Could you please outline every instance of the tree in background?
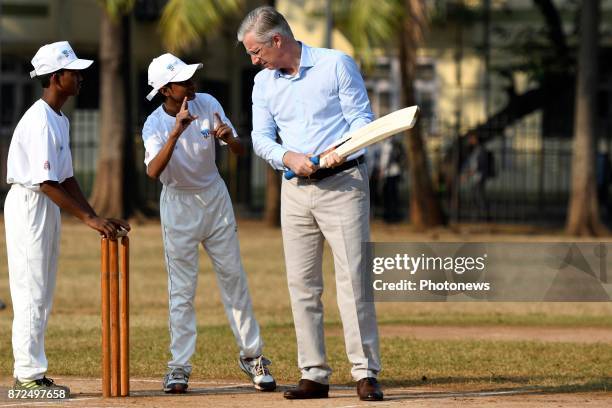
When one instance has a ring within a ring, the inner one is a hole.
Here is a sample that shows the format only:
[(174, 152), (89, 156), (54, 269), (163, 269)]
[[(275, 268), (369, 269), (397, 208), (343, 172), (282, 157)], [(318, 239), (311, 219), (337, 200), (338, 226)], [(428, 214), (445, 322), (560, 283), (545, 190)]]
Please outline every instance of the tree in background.
[[(440, 177), (445, 180), (445, 184), (450, 185), (456, 180), (460, 165), (457, 160), (467, 148), (466, 144), (467, 134), (474, 133), (484, 142), (492, 138), (504, 136), (504, 130), (518, 122), (528, 115), (540, 111), (544, 112), (544, 121), (561, 133), (571, 129), (573, 122), (568, 108), (573, 102), (575, 89), (571, 86), (575, 82), (576, 59), (571, 45), (574, 41), (574, 34), (579, 28), (579, 19), (573, 18), (574, 27), (565, 29), (561, 14), (576, 15), (580, 9), (575, 2), (567, 2), (558, 6), (551, 0), (533, 0), (534, 10), (540, 14), (543, 24), (525, 25), (518, 29), (514, 27), (494, 26), (491, 35), (496, 41), (496, 53), (503, 56), (497, 58), (500, 62), (491, 66), (491, 72), (505, 79), (507, 83), (505, 90), (507, 103), (491, 113), (483, 122), (459, 135), (447, 152), (442, 165)], [(458, 2), (453, 4), (452, 12), (440, 10), (434, 18), (433, 25), (444, 26), (452, 23), (459, 27), (476, 23), (483, 17), (473, 9)], [(518, 73), (526, 74), (530, 86), (523, 92), (518, 92), (514, 77)], [(512, 8), (505, 11), (511, 17)]]
[(124, 190), (126, 183), (124, 176), (131, 171), (126, 171), (126, 166), (131, 165), (134, 171), (132, 158), (126, 156), (126, 151), (132, 151), (128, 146), (132, 144), (131, 137), (128, 131), (126, 109), (129, 104), (126, 93), (126, 79), (123, 75), (123, 66), (126, 62), (125, 53), (124, 33), (125, 27), (122, 23), (122, 17), (128, 14), (133, 8), (134, 0), (100, 0), (101, 9), (99, 61), (100, 65), (100, 127), (98, 149), (98, 157), (96, 174), (90, 199), (91, 204), (101, 216), (121, 218), (128, 215), (128, 204)]
[[(345, 0), (334, 2), (334, 17), (337, 27), (354, 47), (358, 58), (363, 62), (366, 69), (372, 64), (376, 50), (382, 49), (399, 56), (402, 85), (402, 106), (410, 106), (416, 103), (413, 83), (416, 79), (417, 51), (422, 44), (428, 25), (427, 3), (423, 0), (365, 0), (357, 2)], [(422, 230), (443, 224), (444, 221), (440, 204), (432, 185), (425, 145), (418, 125), (406, 135), (410, 184), (410, 221), (415, 230)]]
[(228, 17), (239, 13), (244, 0), (169, 0), (164, 7), (160, 22), (160, 29), (163, 43), (171, 53), (185, 52), (201, 44), (201, 40), (219, 31)]
[[(407, 136), (408, 165), (411, 189), (410, 194), (410, 221), (415, 229), (422, 230), (441, 225), (444, 221), (439, 201), (434, 191), (429, 168), (427, 153), (419, 125)], [(417, 56), (417, 50), (422, 45), (428, 22), (426, 0), (404, 0), (404, 13), (399, 38), (400, 69), (402, 74), (402, 105), (409, 106), (416, 104), (414, 82), (416, 78)]]
[[(281, 202), (280, 198), (281, 192), (281, 174), (270, 166), (266, 166), (266, 190), (265, 197), (264, 220), (267, 226), (276, 227), (280, 227), (280, 218)], [(265, 2), (270, 6), (275, 6), (275, 0), (269, 0)], [(277, 136), (277, 142), (280, 142), (279, 138)]]
[[(130, 215), (135, 206), (136, 195), (133, 188), (136, 184), (129, 179), (135, 175), (135, 161), (133, 155), (134, 136), (131, 132), (131, 126), (126, 125), (129, 119), (128, 110), (130, 105), (126, 92), (129, 87), (129, 75), (124, 72), (130, 45), (126, 46), (126, 20), (121, 19), (130, 14), (134, 8), (135, 0), (99, 0), (102, 11), (100, 27), (100, 128), (97, 169), (90, 201), (100, 216), (121, 218)], [(227, 16), (238, 13), (243, 0), (171, 0), (164, 6), (160, 22), (160, 29), (163, 43), (171, 53), (180, 53), (199, 45), (202, 38), (217, 32)]]
[[(598, 56), (599, 23), (598, 16), (593, 10), (599, 10), (599, 0), (582, 2), (574, 1), (555, 4), (552, 0), (532, 0), (535, 9), (541, 16), (543, 25), (526, 25), (517, 30), (494, 27), (493, 33), (501, 45), (495, 47), (497, 52), (505, 55), (497, 66), (491, 67), (494, 73), (505, 78), (508, 84), (506, 91), (507, 101), (505, 105), (490, 114), (487, 119), (464, 134), (475, 133), (485, 142), (493, 137), (504, 137), (504, 130), (531, 114), (539, 111), (543, 112), (544, 127), (557, 136), (572, 137), (572, 128), (574, 140), (571, 195), (566, 227), (568, 233), (582, 235), (603, 233), (597, 200), (591, 198), (590, 190), (595, 190), (596, 179), (593, 165), (595, 161), (594, 148), (596, 140), (596, 95), (598, 87), (597, 72), (602, 61)], [(465, 151), (465, 137), (458, 137), (448, 152), (441, 171), (448, 184), (452, 184), (459, 167), (454, 159), (462, 155), (457, 153)], [(446, 24), (451, 21), (457, 24), (465, 22), (466, 15), (473, 20), (481, 18), (472, 11), (437, 16), (436, 24)], [(526, 73), (530, 83), (529, 88), (523, 92), (518, 92), (514, 82), (515, 73)], [(562, 17), (565, 13), (574, 17), (564, 22)], [(578, 64), (583, 67), (577, 77)], [(582, 32), (579, 40), (575, 35)], [(580, 54), (576, 56), (577, 47)]]
[(597, 194), (595, 168), (595, 154), (597, 119), (598, 63), (599, 41), (600, 0), (582, 0), (576, 91), (575, 118), (570, 199), (566, 227), (566, 232), (572, 235), (602, 235), (608, 232), (601, 222)]

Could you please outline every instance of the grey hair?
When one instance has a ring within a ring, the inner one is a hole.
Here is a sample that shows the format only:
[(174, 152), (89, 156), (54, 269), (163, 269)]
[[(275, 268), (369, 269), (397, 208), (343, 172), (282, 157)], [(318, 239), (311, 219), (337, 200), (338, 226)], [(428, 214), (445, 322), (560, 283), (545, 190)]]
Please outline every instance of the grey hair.
[(245, 34), (253, 32), (257, 41), (261, 43), (267, 43), (271, 42), (274, 35), (279, 34), (284, 37), (294, 39), (294, 36), (290, 27), (284, 16), (277, 11), (274, 7), (268, 6), (262, 6), (253, 10), (245, 17), (240, 26), (237, 33), (237, 38), (239, 42), (243, 42)]

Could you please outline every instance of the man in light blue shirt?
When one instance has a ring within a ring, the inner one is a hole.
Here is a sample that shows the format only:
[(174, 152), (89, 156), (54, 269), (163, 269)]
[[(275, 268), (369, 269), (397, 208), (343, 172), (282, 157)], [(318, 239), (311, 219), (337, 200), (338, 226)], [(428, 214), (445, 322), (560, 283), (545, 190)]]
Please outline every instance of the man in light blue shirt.
[[(264, 70), (257, 75), (253, 91), (253, 141), (256, 153), (277, 169), (286, 168), (282, 157), (288, 152), (298, 152), (319, 154), (328, 146), (349, 131), (355, 130), (372, 121), (373, 116), (360, 73), (352, 58), (338, 51), (311, 47), (297, 41), (297, 46), (302, 48), (299, 65), (294, 75), (275, 69)], [(276, 143), (276, 130), (283, 142), (282, 146)], [(358, 152), (354, 157), (361, 156), (364, 152)]]
[[(369, 123), (373, 118), (363, 80), (353, 59), (338, 51), (311, 47), (296, 41), (285, 18), (273, 8), (265, 6), (254, 10), (245, 17), (238, 31), (238, 40), (242, 42), (253, 63), (266, 69), (256, 75), (253, 91), (253, 144), (256, 153), (277, 169), (290, 169), (298, 175), (297, 179), (283, 180), (281, 196), (281, 219), (287, 276), (298, 345), (298, 362), (302, 378), (297, 387), (287, 391), (284, 396), (289, 399), (324, 398), (328, 396), (331, 369), (326, 361), (323, 328), (323, 310), (321, 295), (323, 291), (322, 268), (323, 238), (330, 244), (334, 258), (338, 304), (343, 325), (347, 355), (352, 365), (351, 373), (356, 383), (359, 399), (371, 401), (382, 400), (383, 394), (377, 379), (380, 366), (378, 335), (374, 304), (363, 299), (362, 268), (365, 257), (361, 250), (361, 243), (369, 240), (369, 193), (367, 172), (362, 150), (345, 160), (333, 153), (327, 162), (330, 168), (320, 169), (309, 160), (309, 156), (322, 153), (326, 147), (346, 134)], [(281, 145), (276, 142), (277, 133), (282, 141)]]

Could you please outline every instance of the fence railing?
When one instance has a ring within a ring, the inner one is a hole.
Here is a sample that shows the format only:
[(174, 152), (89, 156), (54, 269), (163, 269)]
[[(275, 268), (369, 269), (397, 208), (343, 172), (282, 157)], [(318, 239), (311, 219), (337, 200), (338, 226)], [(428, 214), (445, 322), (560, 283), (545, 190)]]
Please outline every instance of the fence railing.
[[(485, 134), (486, 147), (495, 159), (495, 175), (484, 184), (484, 206), (480, 197), (474, 198), (475, 192), (463, 179), (459, 170), (454, 178), (444, 181), (440, 176), (442, 166), (452, 159), (453, 144), (457, 142), (456, 128), (441, 123), (436, 125), (436, 135), (425, 134), (431, 173), (435, 189), (440, 198), (443, 209), (451, 221), (480, 221), (561, 224), (565, 217), (570, 186), (572, 146), (570, 138), (543, 137), (538, 120), (528, 120), (500, 133)], [(264, 207), (267, 163), (253, 154), (247, 128), (241, 132), (248, 151), (246, 157), (237, 158), (221, 147), (217, 152), (217, 164), (221, 174), (226, 182), (238, 213), (259, 214)], [(75, 175), (86, 195), (91, 193), (96, 170), (98, 139), (98, 112), (94, 110), (76, 110), (71, 121), (71, 147)], [(134, 132), (134, 158), (137, 184), (136, 189), (141, 196), (139, 202), (154, 214), (157, 210), (161, 184), (146, 177), (143, 160), (144, 152), (140, 135)], [(11, 138), (5, 136), (0, 139), (0, 155), (3, 165), (0, 171), (0, 204), (4, 204), (4, 199), (9, 187), (6, 183), (6, 159)], [(408, 214), (408, 201), (410, 186), (408, 174), (405, 170), (400, 185), (400, 200), (392, 205), (399, 206), (404, 217)], [(384, 205), (382, 191), (372, 191), (372, 213), (376, 216), (382, 215)], [(609, 218), (612, 213), (609, 203), (602, 203), (602, 213)], [(467, 156), (458, 158), (459, 166), (467, 160)], [(385, 180), (379, 180), (378, 185), (380, 190)]]

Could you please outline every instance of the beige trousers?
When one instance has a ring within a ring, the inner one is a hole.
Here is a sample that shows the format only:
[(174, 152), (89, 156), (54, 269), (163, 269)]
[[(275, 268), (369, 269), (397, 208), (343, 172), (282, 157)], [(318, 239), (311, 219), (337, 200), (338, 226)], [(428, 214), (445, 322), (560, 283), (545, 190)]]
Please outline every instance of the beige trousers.
[(319, 181), (301, 179), (283, 180), (281, 198), (281, 219), (287, 274), (298, 347), (298, 363), (303, 378), (327, 384), (332, 370), (326, 360), (323, 327), (324, 316), (321, 296), (323, 291), (322, 268), (323, 240), (327, 241), (333, 252), (338, 305), (343, 326), (347, 356), (352, 365), (351, 375), (356, 381), (365, 377), (377, 377), (380, 370), (379, 343), (374, 303), (365, 302), (362, 287), (363, 264), (365, 255), (362, 250), (362, 243), (369, 241), (369, 191), (366, 165), (362, 164)]

